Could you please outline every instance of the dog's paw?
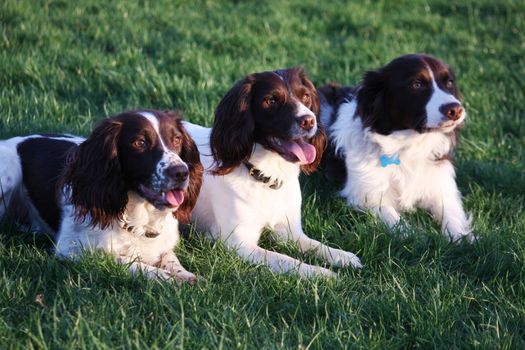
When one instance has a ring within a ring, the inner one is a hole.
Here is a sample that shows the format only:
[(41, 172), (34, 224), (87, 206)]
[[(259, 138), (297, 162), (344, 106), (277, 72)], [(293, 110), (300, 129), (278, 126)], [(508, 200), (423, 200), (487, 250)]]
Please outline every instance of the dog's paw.
[(478, 238), (473, 232), (469, 231), (467, 232), (456, 232), (455, 234), (449, 233), (451, 232), (446, 232), (446, 235), (449, 240), (454, 243), (458, 243), (464, 241), (470, 243), (475, 243), (478, 239)]
[(302, 264), (299, 269), (299, 274), (302, 276), (310, 278), (318, 277), (327, 278), (336, 278), (337, 274), (334, 272), (328, 269), (317, 266), (312, 265)]
[(470, 221), (462, 225), (457, 225), (457, 227), (453, 227), (449, 226), (443, 227), (442, 230), (443, 234), (452, 242), (456, 243), (464, 241), (471, 243), (477, 242), (478, 237), (472, 231), (470, 227)]
[(143, 269), (142, 272), (147, 278), (155, 280), (164, 281), (168, 281), (172, 276), (169, 271), (163, 269), (155, 268), (151, 268), (149, 269)]
[(474, 243), (478, 241), (479, 237), (473, 232), (469, 232), (469, 233), (463, 236), (463, 239), (470, 243)]
[(189, 283), (190, 285), (194, 285), (197, 281), (197, 277), (192, 273), (186, 270), (179, 270), (181, 271), (172, 272), (171, 277), (174, 280), (179, 283)]
[(159, 266), (164, 269), (168, 271), (172, 277), (176, 282), (184, 282), (189, 283), (192, 285), (196, 283), (197, 279), (195, 275), (188, 271), (181, 265), (179, 260), (172, 254), (166, 254), (162, 256)]
[(359, 258), (353, 253), (337, 249), (330, 249), (329, 253), (327, 257), (328, 262), (333, 265), (339, 267), (345, 267), (350, 266), (358, 269), (363, 267), (363, 266)]
[(145, 276), (149, 278), (164, 282), (167, 281), (173, 281), (177, 283), (188, 283), (193, 286), (197, 281), (197, 277), (193, 274), (185, 270), (173, 271), (169, 271), (164, 269), (158, 268), (154, 268), (156, 269), (152, 269), (144, 271)]
[(392, 207), (387, 206), (383, 206), (385, 207), (374, 208), (374, 212), (379, 215), (382, 220), (388, 228), (388, 229), (392, 229), (399, 223), (401, 218), (399, 213)]

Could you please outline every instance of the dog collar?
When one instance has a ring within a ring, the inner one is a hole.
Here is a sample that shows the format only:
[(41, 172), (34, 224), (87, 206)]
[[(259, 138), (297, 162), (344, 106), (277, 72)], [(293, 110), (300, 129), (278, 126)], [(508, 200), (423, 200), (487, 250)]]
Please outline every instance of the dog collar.
[[(248, 170), (249, 175), (255, 179), (255, 180), (266, 184), (270, 182), (271, 178), (272, 177), (264, 176), (264, 175), (262, 171), (254, 166), (253, 164), (248, 161), (244, 161), (243, 163), (246, 167)], [(278, 179), (276, 179), (268, 186), (272, 189), (278, 190), (282, 185), (284, 183)]]
[(380, 159), (381, 167), (385, 168), (386, 167), (389, 165), (400, 165), (400, 159), (398, 154), (388, 155), (383, 155), (380, 155)]

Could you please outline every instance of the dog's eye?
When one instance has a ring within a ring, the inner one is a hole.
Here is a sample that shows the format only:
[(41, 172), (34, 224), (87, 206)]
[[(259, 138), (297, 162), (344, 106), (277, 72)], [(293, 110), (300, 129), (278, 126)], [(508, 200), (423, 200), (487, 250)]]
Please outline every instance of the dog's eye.
[(420, 80), (416, 80), (411, 83), (411, 88), (415, 90), (418, 90), (422, 88), (423, 86), (422, 82)]
[(311, 101), (311, 97), (310, 94), (306, 93), (305, 93), (302, 98), (302, 100), (303, 104), (308, 105), (309, 105)]
[(454, 81), (452, 79), (448, 79), (450, 80), (447, 80), (446, 84), (446, 88), (449, 89), (453, 89), (454, 87)]
[(277, 99), (273, 96), (265, 98), (264, 103), (267, 107), (269, 107), (275, 105), (277, 103)]
[(182, 142), (182, 137), (180, 136), (174, 136), (172, 142), (174, 146), (179, 146)]
[(138, 139), (134, 141), (132, 145), (135, 149), (142, 150), (146, 149), (148, 145), (146, 141), (147, 140), (142, 139)]

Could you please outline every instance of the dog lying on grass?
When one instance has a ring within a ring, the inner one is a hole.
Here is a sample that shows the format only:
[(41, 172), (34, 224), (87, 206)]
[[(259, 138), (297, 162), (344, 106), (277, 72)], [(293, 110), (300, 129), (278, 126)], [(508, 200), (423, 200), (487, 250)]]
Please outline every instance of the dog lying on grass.
[(428, 209), (437, 221), (441, 222), (443, 234), (455, 241), (462, 238), (473, 239), (469, 220), (463, 208), (460, 195), (455, 180), (455, 172), (452, 160), (452, 153), (458, 141), (458, 131), (467, 117), (452, 70), (440, 60), (424, 55), (406, 55), (397, 58), (377, 71), (370, 71), (365, 74), (361, 84), (355, 87), (343, 87), (333, 84), (321, 88), (321, 119), (327, 130), (330, 140), (324, 167), (328, 176), (345, 183), (341, 193), (349, 205), (361, 209), (370, 208), (391, 228), (400, 222), (400, 214), (415, 207)]
[(223, 98), (216, 109), (214, 124), (212, 130), (185, 122), (185, 126), (197, 144), (206, 172), (203, 179), (203, 186), (192, 216), (200, 228), (210, 233), (213, 238), (223, 240), (228, 247), (236, 250), (238, 254), (250, 262), (266, 265), (276, 273), (296, 273), (302, 276), (335, 276), (334, 272), (321, 267), (307, 264), (288, 256), (259, 247), (258, 242), (264, 228), (270, 228), (279, 239), (296, 242), (302, 251), (313, 251), (321, 258), (336, 266), (362, 267), (359, 258), (352, 253), (329, 247), (308, 237), (303, 230), (301, 220), (301, 191), (298, 177), (301, 171), (310, 173), (316, 170), (325, 147), (325, 137), (323, 129), (318, 125), (319, 101), (315, 88), (302, 69), (290, 69), (251, 74), (236, 83)]
[(185, 130), (177, 113), (146, 110), (127, 112), (101, 121), (86, 140), (69, 135), (49, 135), (37, 134), (0, 141), (0, 155), (3, 161), (0, 170), (1, 199), (0, 220), (9, 214), (28, 229), (49, 232), (54, 236), (57, 256), (69, 258), (79, 257), (84, 251), (98, 249), (114, 255), (117, 261), (127, 265), (132, 272), (142, 272), (148, 277), (195, 283), (196, 277), (182, 266), (172, 250), (179, 240), (178, 221), (187, 222), (200, 190), (202, 169), (197, 148)]

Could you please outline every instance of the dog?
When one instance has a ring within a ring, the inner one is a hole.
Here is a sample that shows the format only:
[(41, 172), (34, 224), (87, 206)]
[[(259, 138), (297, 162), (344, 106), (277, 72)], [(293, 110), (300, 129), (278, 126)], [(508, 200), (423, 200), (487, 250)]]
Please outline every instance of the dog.
[(330, 84), (320, 89), (321, 109), (321, 119), (327, 130), (329, 141), (329, 148), (322, 166), (330, 178), (344, 182), (344, 187), (340, 193), (350, 206), (361, 209), (370, 208), (391, 228), (400, 223), (400, 214), (417, 207), (427, 209), (441, 224), (443, 233), (453, 241), (463, 238), (470, 240), (474, 238), (470, 225), (470, 221), (463, 208), (460, 194), (455, 181), (455, 172), (452, 160), (452, 153), (457, 144), (460, 129), (466, 118), (455, 76), (450, 67), (438, 59), (423, 54), (411, 54), (398, 57), (378, 70), (365, 73), (360, 85), (355, 87), (342, 87), (335, 84)]
[(297, 243), (301, 251), (314, 251), (317, 255), (331, 264), (342, 267), (346, 266), (361, 267), (360, 259), (352, 253), (332, 248), (310, 238), (304, 233), (301, 222), (301, 192), (298, 178), (301, 171), (308, 174), (316, 170), (326, 143), (324, 131), (318, 122), (319, 102), (315, 88), (301, 68), (279, 70), (251, 74), (236, 83), (221, 100), (215, 111), (215, 120), (211, 129), (185, 122), (184, 125), (198, 146), (205, 170), (201, 192), (192, 214), (192, 219), (200, 230), (208, 232), (213, 238), (222, 240), (228, 248), (235, 249), (240, 256), (252, 263), (265, 264), (276, 273), (296, 273), (302, 276), (336, 276), (333, 272), (324, 268), (306, 264), (288, 256), (264, 249), (257, 245), (264, 228), (270, 228), (278, 238)]
[(183, 268), (172, 250), (179, 240), (178, 222), (189, 222), (191, 213), (200, 189), (203, 171), (197, 147), (184, 128), (178, 113), (145, 110), (127, 112), (102, 120), (87, 139), (68, 135), (55, 135), (37, 134), (0, 141), (0, 156), (3, 161), (0, 171), (1, 198), (0, 217), (11, 216), (27, 229), (49, 232), (55, 239), (55, 254), (60, 257), (79, 258), (84, 251), (99, 250), (113, 254), (118, 262), (128, 265), (132, 272), (141, 272), (148, 277), (195, 283), (197, 277)]

